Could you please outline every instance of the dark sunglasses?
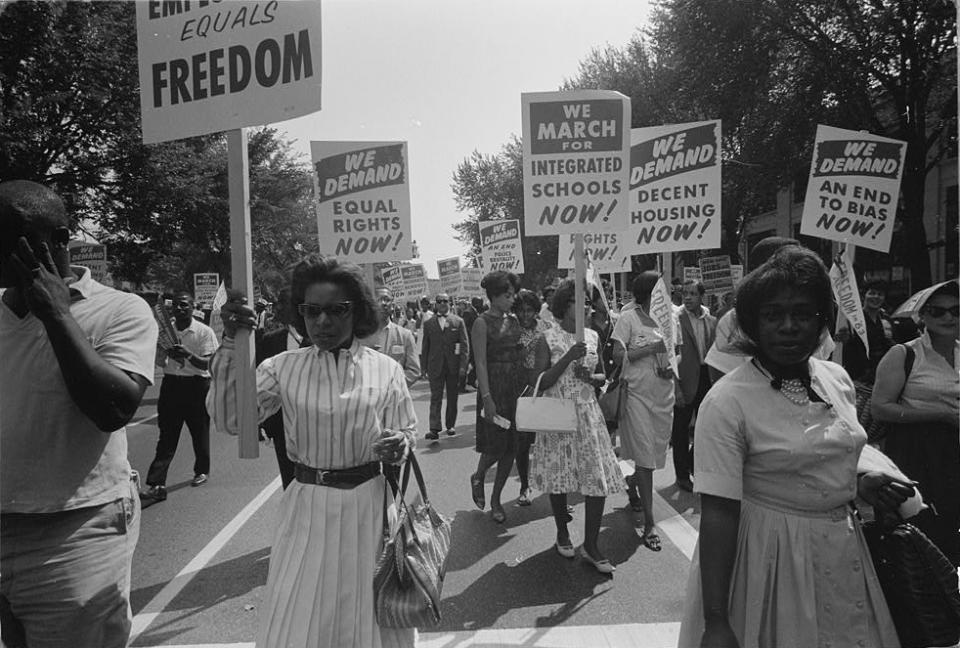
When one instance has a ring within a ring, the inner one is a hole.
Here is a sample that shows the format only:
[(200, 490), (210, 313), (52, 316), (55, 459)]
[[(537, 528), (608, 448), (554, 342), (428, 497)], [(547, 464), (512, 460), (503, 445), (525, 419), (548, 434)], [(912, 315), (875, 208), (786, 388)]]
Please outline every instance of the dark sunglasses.
[(948, 313), (955, 318), (960, 317), (960, 305), (956, 305), (951, 307), (941, 307), (933, 305), (927, 305), (923, 310), (924, 313), (932, 317), (937, 318), (943, 317)]
[(451, 301), (448, 299), (437, 299), (436, 302), (439, 303), (448, 303)]
[(330, 317), (342, 318), (351, 312), (353, 304), (347, 300), (340, 302), (335, 302), (326, 305), (312, 304), (300, 304), (296, 307), (300, 315), (306, 318), (318, 318), (322, 313)]

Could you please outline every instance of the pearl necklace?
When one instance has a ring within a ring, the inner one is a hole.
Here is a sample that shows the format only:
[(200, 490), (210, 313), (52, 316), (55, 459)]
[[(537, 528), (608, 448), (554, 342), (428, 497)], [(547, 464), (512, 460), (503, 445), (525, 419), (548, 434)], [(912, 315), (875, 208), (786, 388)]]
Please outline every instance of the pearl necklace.
[(799, 406), (805, 406), (810, 403), (810, 399), (806, 387), (800, 379), (783, 379), (780, 386), (779, 392), (790, 401)]

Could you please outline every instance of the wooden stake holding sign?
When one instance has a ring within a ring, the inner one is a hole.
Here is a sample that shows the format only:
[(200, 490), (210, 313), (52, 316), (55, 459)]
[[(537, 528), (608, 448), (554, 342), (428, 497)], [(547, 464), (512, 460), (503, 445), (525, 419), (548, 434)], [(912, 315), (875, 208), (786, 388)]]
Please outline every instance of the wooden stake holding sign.
[(579, 233), (574, 235), (575, 255), (575, 297), (576, 319), (576, 338), (577, 342), (583, 342), (585, 338), (584, 332), (585, 320), (585, 295), (586, 273), (586, 260), (585, 256), (583, 234)]

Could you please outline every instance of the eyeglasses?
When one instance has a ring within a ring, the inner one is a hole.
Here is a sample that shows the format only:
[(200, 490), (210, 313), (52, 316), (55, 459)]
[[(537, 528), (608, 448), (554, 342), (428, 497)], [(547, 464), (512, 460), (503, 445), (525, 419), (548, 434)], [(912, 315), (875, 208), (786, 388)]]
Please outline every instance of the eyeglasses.
[(792, 322), (801, 326), (808, 326), (818, 322), (821, 315), (820, 311), (802, 309), (791, 311), (786, 311), (778, 309), (764, 308), (759, 309), (759, 319), (761, 324), (768, 325), (781, 325), (785, 323), (787, 317), (789, 316)]
[(955, 318), (960, 317), (960, 305), (955, 305), (951, 307), (943, 307), (932, 305), (926, 305), (923, 310), (923, 314), (928, 315), (934, 318), (941, 318), (948, 314), (948, 313)]
[(448, 299), (438, 299), (437, 298), (436, 303), (448, 303), (451, 301)]
[(300, 315), (306, 318), (318, 319), (322, 313), (332, 318), (340, 318), (344, 317), (350, 313), (352, 309), (353, 303), (348, 301), (336, 302), (327, 305), (311, 304), (299, 304), (297, 308)]

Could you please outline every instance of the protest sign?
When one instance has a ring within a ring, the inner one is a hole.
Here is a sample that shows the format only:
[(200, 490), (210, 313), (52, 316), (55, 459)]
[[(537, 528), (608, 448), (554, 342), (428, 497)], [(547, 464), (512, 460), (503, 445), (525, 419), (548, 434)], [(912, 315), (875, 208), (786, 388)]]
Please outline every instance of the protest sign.
[(906, 143), (872, 134), (818, 125), (811, 168), (802, 217), (800, 234), (843, 242), (887, 253), (890, 247), (906, 151)]
[(426, 294), (433, 300), (440, 294), (443, 292), (441, 283), (439, 279), (429, 278), (428, 276), (427, 281), (427, 289)]
[(418, 301), (422, 295), (427, 294), (428, 287), (426, 271), (422, 264), (412, 264), (400, 266), (400, 271), (403, 299), (407, 301)]
[(479, 223), (479, 229), (483, 260), (483, 267), (486, 272), (501, 270), (519, 274), (524, 272), (524, 267), (520, 231), (518, 220), (497, 220)]
[[(869, 345), (866, 322), (861, 302), (855, 274), (849, 264), (849, 260), (840, 255), (835, 261), (829, 272), (833, 292), (843, 318), (849, 323), (850, 327), (862, 340), (868, 356), (869, 356)], [(841, 327), (843, 321), (838, 318), (837, 329)]]
[(744, 276), (744, 266), (741, 264), (731, 264), (730, 268), (731, 272), (731, 279), (733, 284), (734, 290), (742, 280)]
[(674, 315), (674, 308), (669, 291), (662, 277), (657, 282), (651, 294), (649, 315), (656, 321), (665, 344), (667, 360), (675, 375), (679, 377), (678, 362), (675, 348), (678, 342), (679, 329), (676, 325), (677, 321)]
[(153, 143), (288, 120), (321, 109), (321, 2), (210, 1), (204, 0), (176, 2), (153, 0), (136, 3), (136, 9), (141, 111), (144, 143)]
[(630, 100), (620, 93), (602, 90), (583, 90), (570, 92), (524, 93), (521, 98), (522, 114), (525, 233), (529, 235), (548, 235), (625, 230), (628, 216), (627, 186), (629, 178)]
[(98, 282), (102, 283), (106, 280), (107, 272), (107, 246), (100, 244), (74, 243), (69, 246), (69, 256), (71, 265), (76, 265), (85, 267), (90, 269), (92, 279)]
[(454, 257), (446, 259), (437, 260), (438, 274), (441, 284), (441, 290), (451, 296), (461, 294), (460, 257)]
[(702, 276), (701, 269), (697, 266), (685, 266), (683, 269), (683, 281), (702, 281)]
[(172, 323), (172, 319), (161, 298), (152, 308), (154, 318), (158, 325), (158, 347), (163, 350), (167, 351), (180, 344), (180, 339)]
[(484, 297), (484, 292), (480, 285), (483, 275), (483, 271), (478, 268), (461, 268), (462, 295), (470, 298), (477, 297)]
[[(613, 272), (627, 272), (631, 271), (630, 257), (620, 240), (625, 234), (616, 232), (583, 234), (585, 249), (598, 272), (608, 273)], [(559, 236), (558, 268), (571, 269), (575, 268), (574, 249), (574, 235), (564, 234)]]
[(413, 257), (411, 233), (407, 147), (405, 142), (313, 142), (311, 146), (315, 194), (317, 201), (318, 232), (321, 253), (347, 258), (354, 262), (402, 261)]
[(631, 142), (629, 198), (630, 210), (628, 251), (632, 254), (639, 254), (715, 248), (720, 247), (721, 215), (721, 123), (717, 120), (635, 129), (631, 130)]
[(710, 295), (717, 294), (721, 295), (734, 289), (731, 269), (730, 258), (728, 255), (701, 258), (699, 263), (705, 292)]
[(194, 273), (194, 298), (195, 304), (199, 307), (212, 306), (214, 300), (217, 294), (220, 283), (219, 273)]
[(401, 274), (401, 266), (395, 266), (383, 268), (380, 273), (384, 287), (390, 291), (395, 300), (401, 301), (405, 301), (405, 296), (403, 290), (403, 280)]

